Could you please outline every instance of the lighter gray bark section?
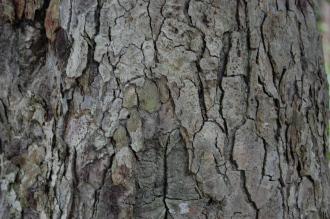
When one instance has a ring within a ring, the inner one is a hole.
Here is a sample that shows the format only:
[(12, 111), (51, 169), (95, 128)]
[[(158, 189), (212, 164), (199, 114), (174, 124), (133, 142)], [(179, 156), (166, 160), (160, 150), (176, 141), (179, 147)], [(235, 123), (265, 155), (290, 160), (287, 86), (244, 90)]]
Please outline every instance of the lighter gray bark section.
[[(232, 218), (330, 218), (330, 180), (328, 163), (325, 156), (329, 150), (327, 142), (328, 92), (319, 33), (317, 31), (315, 13), (317, 5), (314, 1), (274, 0), (214, 0), (51, 0), (50, 4), (44, 2), (21, 9), (8, 1), (0, 4), (0, 15), (6, 18), (0, 21), (0, 168), (0, 218), (176, 218), (202, 218), (209, 219)], [(58, 23), (43, 23), (48, 5), (46, 20), (58, 16)]]

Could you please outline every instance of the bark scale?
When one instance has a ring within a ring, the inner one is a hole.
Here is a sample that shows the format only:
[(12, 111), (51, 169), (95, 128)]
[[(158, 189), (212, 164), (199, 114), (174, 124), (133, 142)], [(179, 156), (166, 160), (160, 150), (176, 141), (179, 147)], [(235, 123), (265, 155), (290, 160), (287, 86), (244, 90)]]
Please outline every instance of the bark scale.
[(327, 130), (328, 91), (321, 45), (315, 17), (317, 2), (304, 0), (214, 0), (69, 0), (33, 1), (1, 0), (0, 5), (0, 133), (1, 165), (0, 218), (239, 218), (330, 218), (330, 180), (328, 163), (325, 156), (328, 151)]

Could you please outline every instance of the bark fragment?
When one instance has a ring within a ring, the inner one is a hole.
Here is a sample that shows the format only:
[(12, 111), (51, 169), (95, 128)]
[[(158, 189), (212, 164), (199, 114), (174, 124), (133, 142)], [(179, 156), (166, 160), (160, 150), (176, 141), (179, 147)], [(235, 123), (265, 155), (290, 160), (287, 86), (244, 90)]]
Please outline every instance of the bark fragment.
[(327, 141), (328, 93), (319, 36), (315, 22), (316, 6), (309, 1), (205, 0), (154, 0), (88, 0), (14, 1), (2, 0), (0, 4), (0, 88), (0, 218), (254, 218), (329, 218), (330, 190), (329, 167), (325, 155), (329, 150)]

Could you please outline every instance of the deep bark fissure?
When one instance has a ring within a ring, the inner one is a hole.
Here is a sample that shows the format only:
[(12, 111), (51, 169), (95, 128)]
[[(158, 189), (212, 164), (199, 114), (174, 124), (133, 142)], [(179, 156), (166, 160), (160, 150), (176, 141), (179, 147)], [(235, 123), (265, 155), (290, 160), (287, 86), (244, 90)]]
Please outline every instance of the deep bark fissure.
[(168, 186), (167, 176), (168, 178), (167, 167), (167, 149), (168, 147), (166, 142), (164, 150), (164, 155), (163, 160), (164, 164), (163, 169), (164, 169), (163, 173), (164, 177), (163, 194), (163, 200), (162, 200), (165, 207), (165, 213), (164, 218), (167, 218), (169, 214), (169, 209), (166, 202)]
[(208, 218), (327, 218), (330, 200), (328, 163), (325, 158), (327, 151), (327, 125), (328, 96), (317, 31), (314, 21), (316, 6), (310, 2), (298, 1), (221, 0), (213, 2), (192, 0), (179, 1), (171, 0), (148, 1), (140, 0), (115, 1), (105, 0), (46, 0), (14, 2), (6, 1), (0, 3), (0, 45), (4, 52), (0, 56), (0, 129), (1, 175), (0, 218), (7, 218)]

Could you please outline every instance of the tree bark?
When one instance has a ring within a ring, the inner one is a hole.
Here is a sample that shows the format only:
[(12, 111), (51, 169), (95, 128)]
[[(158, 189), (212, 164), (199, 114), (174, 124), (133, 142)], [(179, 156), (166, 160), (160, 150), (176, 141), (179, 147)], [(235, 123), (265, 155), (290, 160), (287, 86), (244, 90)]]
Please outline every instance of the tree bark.
[(330, 218), (330, 173), (326, 155), (329, 150), (327, 129), (328, 117), (328, 89), (322, 54), (321, 39), (316, 26), (317, 1), (297, 0), (97, 0), (0, 0), (0, 7), (0, 175), (1, 179), (0, 204), (0, 218), (176, 218), (202, 218), (209, 219), (232, 218), (324, 218)]

